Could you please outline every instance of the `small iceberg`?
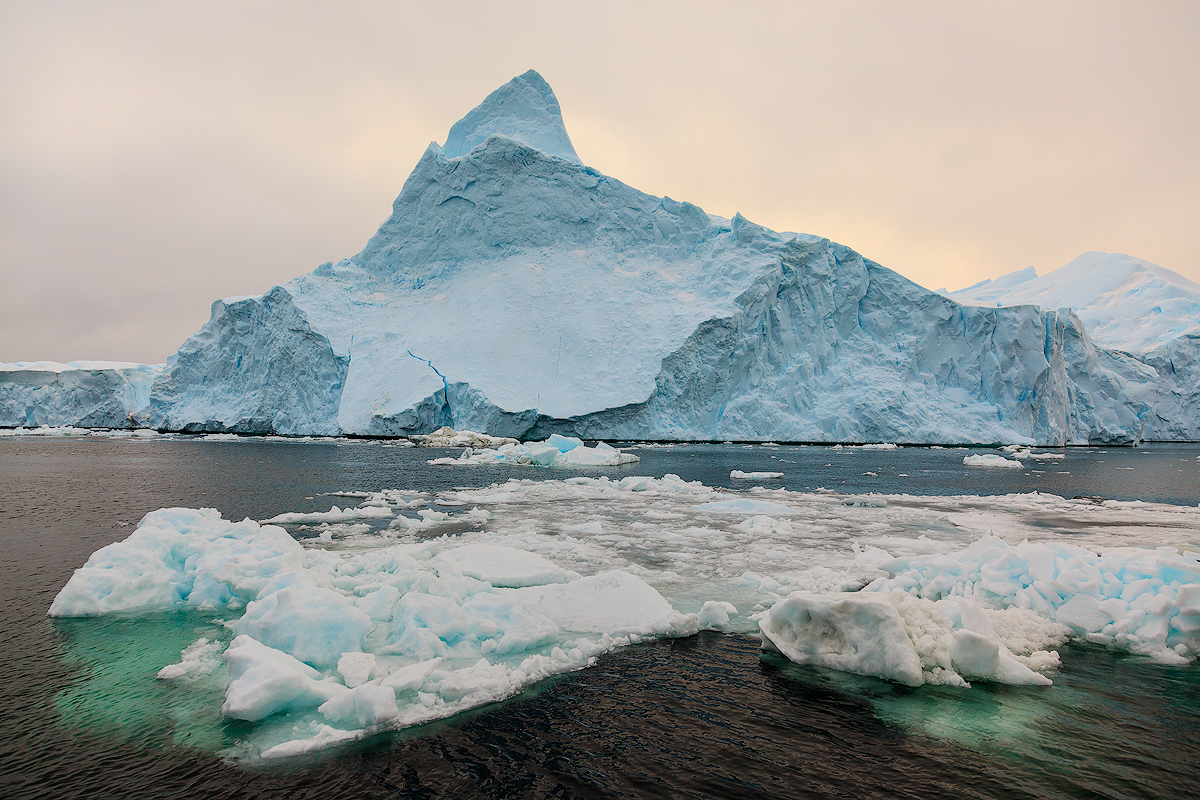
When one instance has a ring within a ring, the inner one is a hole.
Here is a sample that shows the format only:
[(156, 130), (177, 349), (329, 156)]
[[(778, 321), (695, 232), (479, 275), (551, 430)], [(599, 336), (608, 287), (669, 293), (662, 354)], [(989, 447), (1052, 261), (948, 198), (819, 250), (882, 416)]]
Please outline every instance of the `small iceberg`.
[(504, 444), (493, 449), (466, 449), (458, 459), (448, 458), (433, 459), (428, 461), (428, 465), (473, 466), (497, 464), (508, 464), (554, 468), (616, 466), (641, 461), (637, 456), (623, 452), (603, 442), (589, 448), (580, 439), (553, 434), (546, 440), (537, 442)]
[(492, 436), (469, 430), (457, 431), (449, 426), (444, 426), (427, 435), (414, 435), (409, 438), (412, 443), (419, 447), (463, 447), (477, 449), (488, 449), (495, 448), (505, 445), (515, 445), (520, 443), (516, 438)]

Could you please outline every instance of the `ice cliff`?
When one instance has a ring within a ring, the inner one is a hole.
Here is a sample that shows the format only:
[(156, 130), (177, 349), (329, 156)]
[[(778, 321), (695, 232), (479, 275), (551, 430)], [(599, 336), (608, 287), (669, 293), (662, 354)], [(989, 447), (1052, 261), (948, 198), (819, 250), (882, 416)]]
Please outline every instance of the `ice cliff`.
[(557, 434), (594, 438), (940, 442), (1133, 442), (1152, 430), (1157, 438), (1196, 438), (1195, 384), (1164, 387), (1163, 373), (1182, 374), (1169, 357), (1165, 367), (1094, 345), (1080, 319), (1068, 311), (966, 306), (932, 293), (841, 245), (817, 237), (777, 233), (742, 218), (720, 219), (689, 203), (647, 195), (584, 165), (574, 151), (553, 91), (532, 71), (510, 81), (452, 127), (445, 145), (430, 144), (393, 205), (393, 212), (359, 254), (275, 288), (262, 297), (216, 302), (209, 323), (183, 346), (137, 416), (142, 425), (174, 430), (383, 435), (425, 434), (444, 425), (527, 439)]
[(135, 428), (134, 414), (148, 405), (152, 383), (163, 371), (163, 365), (150, 366), (133, 363), (84, 361), (67, 364), (41, 361), (33, 362), (0, 363), (0, 427), (27, 427), (71, 425), (101, 428)]
[(994, 307), (1031, 305), (1046, 309), (1063, 309), (1079, 316), (1092, 339), (1104, 348), (1131, 353), (1158, 373), (1152, 412), (1146, 419), (1145, 439), (1200, 441), (1200, 415), (1190, 409), (1200, 408), (1200, 285), (1168, 269), (1122, 253), (1088, 252), (1041, 277), (1032, 267), (953, 292), (938, 292), (962, 304)]

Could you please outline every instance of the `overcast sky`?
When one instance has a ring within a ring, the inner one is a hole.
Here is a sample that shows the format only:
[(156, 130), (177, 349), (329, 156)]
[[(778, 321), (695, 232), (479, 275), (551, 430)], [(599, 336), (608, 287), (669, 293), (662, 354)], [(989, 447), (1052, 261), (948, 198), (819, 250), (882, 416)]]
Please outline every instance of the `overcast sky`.
[(930, 288), (957, 288), (1033, 264), (1042, 275), (1087, 250), (1128, 252), (1200, 281), (1200, 3), (1008, 2), (853, 3), (606, 2), (570, 3), (68, 3), (0, 1), (0, 361), (101, 359), (161, 362), (204, 322), (216, 297), (259, 293), (328, 261), (355, 254), (377, 228), (424, 149), (496, 87), (531, 67), (542, 73), (557, 93), (570, 134), (582, 161), (643, 191), (690, 201), (726, 218), (737, 212), (770, 228), (816, 233), (838, 241)]

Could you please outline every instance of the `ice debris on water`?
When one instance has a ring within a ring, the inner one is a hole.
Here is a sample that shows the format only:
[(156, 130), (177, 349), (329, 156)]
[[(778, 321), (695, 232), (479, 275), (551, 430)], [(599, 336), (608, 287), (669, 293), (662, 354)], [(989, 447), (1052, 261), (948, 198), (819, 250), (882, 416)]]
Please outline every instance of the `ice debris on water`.
[(619, 450), (603, 442), (597, 442), (595, 446), (588, 448), (581, 439), (553, 434), (546, 440), (538, 442), (504, 444), (493, 448), (480, 450), (468, 448), (457, 458), (443, 458), (428, 460), (428, 465), (473, 466), (500, 464), (559, 468), (568, 467), (585, 467), (616, 466), (639, 462), (639, 457)]
[(1002, 456), (994, 454), (978, 454), (964, 457), (963, 464), (970, 467), (1001, 468), (1022, 468), (1024, 465), (1015, 460), (1007, 459)]
[(779, 479), (783, 477), (783, 472), (764, 471), (748, 472), (734, 469), (730, 472), (730, 479), (756, 480), (773, 479)]
[[(1196, 541), (1200, 509), (1138, 502), (1071, 500), (1045, 494), (921, 498), (755, 488), (740, 493), (674, 477), (602, 476), (540, 481), (515, 479), (483, 489), (445, 490), (430, 499), (448, 511), (424, 510), (433, 526), (419, 537), (397, 539), (392, 530), (348, 535), (332, 547), (309, 538), (304, 545), (278, 525), (227, 521), (211, 509), (164, 509), (150, 513), (126, 539), (96, 551), (59, 592), (50, 609), (52, 617), (151, 612), (185, 606), (233, 613), (229, 646), (210, 637), (192, 643), (158, 675), (187, 683), (214, 672), (221, 649), (229, 670), (222, 713), (253, 723), (248, 744), (264, 757), (292, 755), (385, 729), (421, 724), (504, 698), (545, 677), (586, 666), (605, 651), (654, 637), (687, 635), (705, 629), (760, 633), (764, 647), (793, 660), (909, 684), (965, 686), (979, 680), (1038, 686), (1053, 680), (1060, 646), (1069, 639), (1096, 642), (1178, 665), (1194, 660), (1200, 650), (1200, 554), (1177, 545)], [(399, 509), (414, 499), (412, 491), (353, 492), (369, 508)], [(1041, 521), (1067, 515), (1074, 521), (1069, 544)], [(438, 536), (438, 527), (468, 519), (452, 536)]]

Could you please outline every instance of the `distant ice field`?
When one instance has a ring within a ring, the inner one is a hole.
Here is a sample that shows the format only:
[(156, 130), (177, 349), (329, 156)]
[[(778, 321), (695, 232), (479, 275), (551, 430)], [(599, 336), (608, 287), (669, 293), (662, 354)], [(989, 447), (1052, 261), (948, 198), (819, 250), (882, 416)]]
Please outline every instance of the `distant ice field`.
[[(16, 486), (25, 536), (13, 557), (59, 551), (54, 568), (42, 570), (30, 616), (62, 644), (67, 662), (91, 665), (58, 692), (55, 705), (66, 725), (108, 729), (119, 738), (154, 732), (158, 746), (180, 746), (238, 762), (305, 753), (391, 729), (448, 718), (497, 700), (525, 697), (553, 676), (597, 669), (637, 642), (693, 636), (705, 629), (756, 642), (764, 613), (798, 592), (821, 595), (873, 586), (887, 562), (895, 565), (879, 594), (939, 577), (928, 569), (993, 536), (999, 550), (981, 561), (990, 581), (1023, 578), (1010, 564), (1052, 550), (1066, 561), (1050, 579), (1086, 588), (1092, 553), (1137, 549), (1169, 584), (1181, 552), (1200, 551), (1200, 447), (1016, 452), (952, 449), (694, 445), (634, 447), (640, 463), (617, 467), (574, 469), (428, 463), (444, 454), (382, 442), (16, 437), (0, 442), (6, 485)], [(1032, 687), (1011, 687), (1024, 711), (1000, 726), (991, 709), (998, 673), (960, 692), (983, 693), (984, 701), (940, 694), (950, 688), (923, 687), (920, 702), (877, 703), (879, 716), (912, 731), (990, 751), (972, 731), (993, 742), (1021, 738), (1057, 710)], [(148, 480), (113, 479), (114, 491), (64, 513), (60, 473), (110, 475), (115, 468)], [(829, 681), (841, 691), (882, 696), (860, 677), (784, 665), (789, 681)], [(1059, 643), (1062, 665), (1031, 662), (1060, 686), (1075, 657)], [(1077, 603), (1060, 617), (1103, 628), (1111, 619)], [(1021, 468), (990, 469), (963, 464), (971, 453), (1017, 460)], [(52, 599), (57, 614), (105, 613), (105, 617), (44, 621)], [(945, 646), (980, 645), (981, 640), (945, 629)], [(1158, 493), (1156, 502), (1135, 501), (1128, 494), (1144, 484)], [(993, 618), (1010, 646), (1015, 616)], [(139, 580), (119, 587), (111, 578), (130, 566)], [(976, 648), (954, 663), (977, 665), (989, 656)], [(965, 702), (984, 717), (952, 721)], [(1039, 551), (1005, 551), (1027, 539)], [(95, 550), (94, 564), (67, 579)], [(88, 570), (108, 570), (89, 586)], [(113, 649), (116, 625), (126, 646)]]

